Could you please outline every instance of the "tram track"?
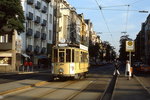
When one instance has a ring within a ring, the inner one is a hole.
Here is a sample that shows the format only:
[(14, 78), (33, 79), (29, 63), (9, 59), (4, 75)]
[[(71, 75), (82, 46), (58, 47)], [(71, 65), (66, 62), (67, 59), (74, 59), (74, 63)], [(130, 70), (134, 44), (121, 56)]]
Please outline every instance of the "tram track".
[(117, 74), (113, 76), (112, 79), (109, 84), (105, 91), (101, 97), (102, 98), (97, 99), (100, 100), (111, 100), (112, 98), (113, 93), (116, 83), (118, 75)]
[(70, 81), (69, 83), (62, 86), (53, 90), (52, 90), (45, 92), (37, 97), (36, 97), (31, 100), (38, 100), (45, 96), (46, 96), (57, 91), (58, 90), (62, 89), (68, 86), (69, 85), (76, 83), (78, 81)]
[(92, 82), (93, 84), (93, 81), (90, 81), (88, 85), (87, 85), (81, 89), (79, 89), (81, 90), (72, 94), (63, 100), (71, 100), (77, 96), (85, 90), (87, 86), (88, 87)]

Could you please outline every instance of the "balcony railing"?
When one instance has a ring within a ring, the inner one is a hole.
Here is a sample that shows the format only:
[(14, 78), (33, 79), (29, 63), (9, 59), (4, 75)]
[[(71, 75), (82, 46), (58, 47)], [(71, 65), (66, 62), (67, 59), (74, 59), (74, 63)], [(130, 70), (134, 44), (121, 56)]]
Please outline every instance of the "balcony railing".
[(27, 0), (27, 3), (32, 5), (34, 2), (34, 0)]
[(0, 43), (0, 51), (3, 50), (12, 50), (12, 43), (11, 42), (9, 43)]
[(28, 45), (26, 51), (28, 52), (32, 52), (32, 45)]
[(29, 12), (27, 16), (28, 21), (29, 20), (33, 20), (33, 13)]
[(43, 13), (46, 13), (47, 11), (47, 7), (45, 5), (42, 10)]
[(46, 48), (44, 46), (41, 50), (41, 54), (45, 54), (46, 52)]
[(32, 36), (33, 32), (34, 31), (30, 28), (28, 28), (26, 35), (31, 36)]
[(38, 16), (36, 16), (35, 23), (38, 23), (36, 24), (40, 23), (40, 17)]
[(40, 38), (40, 32), (38, 31), (37, 30), (34, 36), (36, 38)]
[(47, 21), (45, 20), (43, 20), (42, 25), (42, 26), (46, 26)]
[(40, 48), (41, 47), (37, 46), (34, 48), (34, 51), (37, 55), (39, 52)]
[(42, 33), (41, 39), (44, 40), (46, 40), (46, 33)]
[(40, 9), (41, 8), (41, 4), (38, 0), (35, 6), (36, 9)]

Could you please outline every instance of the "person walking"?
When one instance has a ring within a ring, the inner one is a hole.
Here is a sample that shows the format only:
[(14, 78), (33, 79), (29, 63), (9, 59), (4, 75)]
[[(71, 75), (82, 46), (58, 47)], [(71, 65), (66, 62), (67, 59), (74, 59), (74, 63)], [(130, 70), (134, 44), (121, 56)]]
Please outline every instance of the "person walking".
[(32, 72), (33, 70), (33, 64), (31, 60), (29, 62), (29, 67)]
[(113, 75), (117, 75), (115, 74), (120, 75), (119, 68), (120, 65), (118, 59), (113, 60), (115, 61), (114, 64), (115, 69)]
[(23, 69), (23, 73), (25, 69), (27, 72), (28, 68), (28, 65), (29, 67), (28, 62), (26, 59), (24, 62)]
[(131, 66), (129, 61), (127, 59), (126, 64), (125, 76), (127, 76), (127, 79), (130, 80), (131, 76), (131, 67), (130, 69)]

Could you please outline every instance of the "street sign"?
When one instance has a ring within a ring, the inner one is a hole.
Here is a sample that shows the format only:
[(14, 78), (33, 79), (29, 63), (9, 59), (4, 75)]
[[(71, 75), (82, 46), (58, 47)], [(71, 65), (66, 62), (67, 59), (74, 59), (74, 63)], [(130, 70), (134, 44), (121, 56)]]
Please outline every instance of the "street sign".
[(134, 41), (126, 41), (126, 52), (134, 52), (135, 50), (135, 45)]

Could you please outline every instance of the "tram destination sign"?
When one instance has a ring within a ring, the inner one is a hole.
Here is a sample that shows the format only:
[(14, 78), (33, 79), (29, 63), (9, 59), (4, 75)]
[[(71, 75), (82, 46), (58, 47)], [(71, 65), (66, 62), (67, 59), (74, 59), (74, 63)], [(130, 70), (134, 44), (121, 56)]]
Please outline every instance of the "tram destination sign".
[(135, 50), (135, 45), (134, 41), (126, 41), (126, 52), (134, 52)]

